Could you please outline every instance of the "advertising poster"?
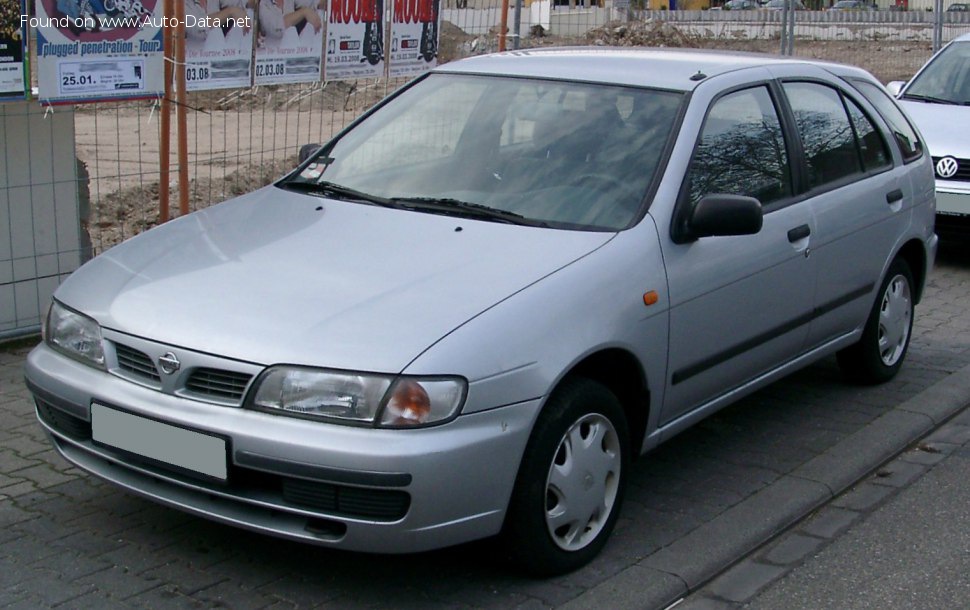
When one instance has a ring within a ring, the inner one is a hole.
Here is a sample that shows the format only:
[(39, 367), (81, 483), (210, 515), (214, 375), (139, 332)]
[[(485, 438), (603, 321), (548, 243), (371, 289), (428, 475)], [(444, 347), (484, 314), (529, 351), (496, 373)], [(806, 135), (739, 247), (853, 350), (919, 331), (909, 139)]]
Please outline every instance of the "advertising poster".
[(26, 91), (25, 78), (26, 71), (24, 62), (26, 56), (25, 49), (25, 28), (22, 27), (21, 16), (25, 14), (26, 10), (20, 0), (0, 0), (0, 100), (23, 99)]
[(320, 81), (325, 21), (325, 0), (259, 0), (257, 22), (259, 31), (256, 50), (255, 81), (256, 85)]
[(252, 83), (252, 60), (254, 37), (256, 0), (185, 0), (186, 62), (186, 91), (242, 87), (249, 87)]
[(414, 76), (433, 69), (437, 63), (440, 8), (440, 0), (393, 0), (393, 7), (391, 27), (391, 47), (389, 55), (389, 77)]
[(384, 73), (384, 0), (330, 0), (330, 6), (327, 33), (325, 74), (327, 80), (337, 80), (381, 77)]
[(45, 104), (83, 102), (151, 97), (161, 95), (164, 89), (162, 35), (163, 16), (161, 0), (36, 0), (36, 17), (30, 20), (30, 25), (37, 28), (37, 70), (40, 101)]

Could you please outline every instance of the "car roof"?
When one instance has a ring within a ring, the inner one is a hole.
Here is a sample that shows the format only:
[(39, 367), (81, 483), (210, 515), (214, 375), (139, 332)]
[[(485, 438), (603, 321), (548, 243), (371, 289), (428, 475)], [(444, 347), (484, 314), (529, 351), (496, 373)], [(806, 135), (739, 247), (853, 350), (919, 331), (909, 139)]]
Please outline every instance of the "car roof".
[[(535, 77), (648, 87), (672, 90), (690, 91), (707, 78), (733, 71), (770, 65), (817, 65), (839, 75), (872, 76), (861, 69), (834, 63), (757, 53), (744, 53), (710, 50), (654, 48), (564, 47), (521, 50), (472, 57), (444, 64), (436, 68), (435, 72)], [(698, 73), (704, 74), (705, 78), (695, 78)]]

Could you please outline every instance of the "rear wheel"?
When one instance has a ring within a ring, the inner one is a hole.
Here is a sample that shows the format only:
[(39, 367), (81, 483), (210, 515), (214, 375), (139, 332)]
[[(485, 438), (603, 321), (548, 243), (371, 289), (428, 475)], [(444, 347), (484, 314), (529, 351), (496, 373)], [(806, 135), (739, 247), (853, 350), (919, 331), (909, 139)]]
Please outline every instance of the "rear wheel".
[(912, 274), (908, 264), (904, 259), (897, 258), (892, 263), (881, 286), (859, 342), (839, 352), (838, 357), (839, 365), (847, 375), (862, 383), (881, 383), (893, 378), (901, 367), (909, 345), (914, 314), (914, 294)]
[(567, 379), (553, 394), (536, 423), (520, 467), (503, 531), (503, 541), (513, 561), (523, 570), (542, 576), (561, 574), (577, 569), (594, 558), (604, 546), (616, 522), (622, 501), (629, 447), (626, 419), (618, 399), (605, 387), (586, 378)]

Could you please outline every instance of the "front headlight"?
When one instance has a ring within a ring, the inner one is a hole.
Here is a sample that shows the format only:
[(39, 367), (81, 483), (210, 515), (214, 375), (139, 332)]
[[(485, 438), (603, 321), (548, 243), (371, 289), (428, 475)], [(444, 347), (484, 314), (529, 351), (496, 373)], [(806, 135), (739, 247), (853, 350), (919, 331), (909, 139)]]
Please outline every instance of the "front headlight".
[(55, 349), (69, 356), (99, 368), (104, 368), (104, 355), (100, 328), (97, 322), (91, 318), (67, 308), (54, 300), (49, 310), (45, 330), (45, 338), (48, 344)]
[(435, 424), (449, 419), (457, 413), (465, 397), (466, 382), (459, 378), (430, 378), (400, 377), (289, 366), (275, 366), (263, 374), (250, 404), (253, 408), (285, 415), (343, 423), (353, 423), (386, 427), (411, 427)]

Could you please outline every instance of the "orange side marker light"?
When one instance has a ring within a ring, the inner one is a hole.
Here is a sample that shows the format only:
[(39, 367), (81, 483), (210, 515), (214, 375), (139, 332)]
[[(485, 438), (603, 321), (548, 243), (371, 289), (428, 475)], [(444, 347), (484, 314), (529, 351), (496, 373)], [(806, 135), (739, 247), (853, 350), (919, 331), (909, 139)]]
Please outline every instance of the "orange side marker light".
[(651, 306), (657, 303), (659, 299), (659, 294), (655, 291), (651, 290), (643, 294), (643, 301), (646, 306)]

